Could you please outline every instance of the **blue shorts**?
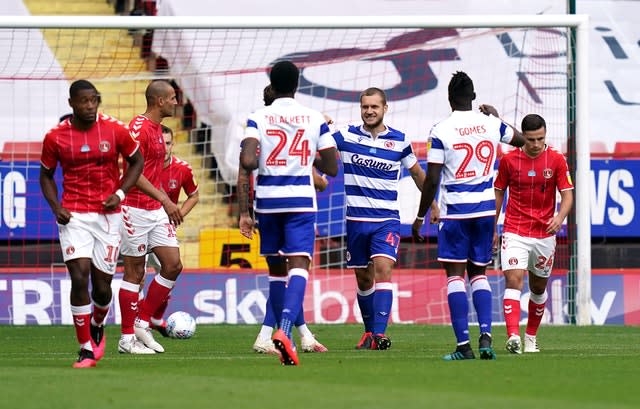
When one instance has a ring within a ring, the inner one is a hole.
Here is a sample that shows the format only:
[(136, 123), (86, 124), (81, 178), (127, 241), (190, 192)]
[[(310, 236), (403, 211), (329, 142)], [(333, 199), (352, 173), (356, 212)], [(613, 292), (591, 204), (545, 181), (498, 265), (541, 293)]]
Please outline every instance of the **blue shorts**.
[(290, 256), (305, 256), (312, 258), (314, 249), (315, 237), (315, 226), (316, 214), (312, 212), (305, 212), (301, 213), (258, 213), (257, 215), (260, 238), (260, 252), (262, 256), (271, 256), (275, 255)]
[(467, 219), (443, 219), (439, 226), (438, 237), (438, 260), (442, 262), (465, 262), (469, 261), (477, 265), (482, 266), (490, 264), (492, 260), (492, 245), (494, 230), (494, 224), (495, 218), (492, 216)]
[(346, 256), (348, 268), (366, 268), (371, 258), (381, 256), (389, 258), (396, 261), (400, 239), (400, 222), (397, 220), (390, 220), (379, 222), (371, 222), (353, 221), (347, 220), (346, 224), (347, 244), (347, 254)]

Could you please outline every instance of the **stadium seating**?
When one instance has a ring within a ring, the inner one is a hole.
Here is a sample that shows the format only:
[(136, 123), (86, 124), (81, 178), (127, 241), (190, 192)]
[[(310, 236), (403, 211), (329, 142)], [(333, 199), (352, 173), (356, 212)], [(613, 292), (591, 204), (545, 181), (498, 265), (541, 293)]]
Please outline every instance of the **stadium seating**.
[(4, 147), (0, 155), (0, 161), (5, 162), (32, 161), (39, 162), (42, 150), (42, 141), (9, 141), (4, 143)]
[(614, 149), (613, 156), (615, 158), (640, 158), (640, 142), (616, 142)]
[(612, 155), (611, 154), (608, 149), (606, 143), (602, 141), (593, 141), (590, 143), (590, 147), (591, 157), (594, 158), (610, 157)]
[[(608, 158), (612, 156), (612, 153), (608, 149), (606, 143), (602, 141), (591, 141), (590, 144), (590, 154), (591, 158)], [(559, 148), (563, 154), (568, 155), (568, 146), (565, 141)]]
[(416, 141), (412, 142), (412, 146), (414, 153), (418, 160), (426, 160), (427, 158), (427, 154), (429, 149), (428, 142), (414, 142)]

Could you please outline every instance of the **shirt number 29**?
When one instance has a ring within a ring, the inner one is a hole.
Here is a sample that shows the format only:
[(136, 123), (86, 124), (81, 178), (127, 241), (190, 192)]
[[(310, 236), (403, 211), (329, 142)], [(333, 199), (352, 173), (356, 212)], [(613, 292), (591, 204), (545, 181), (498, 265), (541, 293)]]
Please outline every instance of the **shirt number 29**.
[(453, 148), (456, 150), (461, 150), (465, 151), (465, 156), (455, 173), (456, 179), (468, 178), (469, 177), (476, 177), (476, 169), (467, 170), (467, 167), (471, 161), (475, 156), (480, 163), (484, 164), (484, 168), (481, 176), (487, 176), (492, 169), (494, 154), (494, 145), (490, 142), (485, 140), (478, 143), (475, 148), (470, 143), (461, 143), (453, 144)]

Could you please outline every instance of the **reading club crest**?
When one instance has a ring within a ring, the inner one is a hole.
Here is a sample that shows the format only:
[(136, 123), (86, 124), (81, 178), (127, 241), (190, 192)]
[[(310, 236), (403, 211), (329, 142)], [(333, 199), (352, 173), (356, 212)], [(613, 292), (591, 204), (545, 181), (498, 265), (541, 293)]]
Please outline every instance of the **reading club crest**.
[(394, 145), (395, 145), (394, 141), (388, 140), (384, 142), (384, 144), (385, 148), (389, 149), (393, 149)]
[(110, 149), (110, 143), (107, 141), (101, 141), (99, 145), (99, 150), (104, 153), (108, 152)]
[(547, 168), (543, 170), (543, 176), (545, 179), (549, 179), (552, 178), (553, 174), (553, 170), (549, 168)]
[(65, 251), (68, 256), (69, 254), (69, 256), (74, 254), (75, 250), (74, 246), (70, 246), (68, 247), (67, 247)]

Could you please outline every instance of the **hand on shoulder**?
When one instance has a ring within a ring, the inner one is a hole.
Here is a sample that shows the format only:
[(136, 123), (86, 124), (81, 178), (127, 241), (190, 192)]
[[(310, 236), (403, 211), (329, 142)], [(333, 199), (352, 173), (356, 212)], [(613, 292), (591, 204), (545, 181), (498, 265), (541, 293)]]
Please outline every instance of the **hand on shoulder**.
[(491, 105), (485, 104), (480, 104), (479, 109), (483, 114), (488, 115), (492, 115), (499, 118), (499, 114), (496, 108)]

